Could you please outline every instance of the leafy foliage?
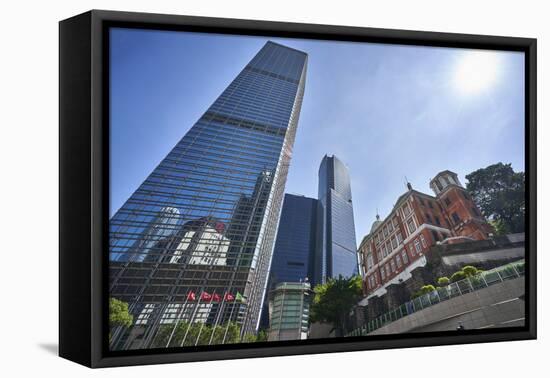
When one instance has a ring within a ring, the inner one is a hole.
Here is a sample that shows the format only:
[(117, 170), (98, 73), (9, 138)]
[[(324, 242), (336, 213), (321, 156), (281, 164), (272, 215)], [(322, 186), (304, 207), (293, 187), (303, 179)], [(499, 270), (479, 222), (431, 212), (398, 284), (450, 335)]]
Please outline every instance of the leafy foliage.
[(462, 269), (462, 273), (463, 271), (466, 277), (471, 277), (475, 276), (480, 273), (479, 272), (477, 268), (473, 266), (469, 265), (468, 266), (464, 266)]
[(111, 297), (109, 301), (109, 323), (110, 327), (114, 327), (119, 326), (128, 327), (132, 325), (133, 320), (133, 316), (129, 312), (128, 307), (128, 303), (122, 301), (116, 298)]
[(362, 296), (362, 281), (360, 276), (355, 276), (348, 278), (340, 277), (329, 279), (325, 284), (317, 285), (314, 289), (315, 295), (310, 310), (310, 320), (313, 322), (324, 322), (333, 324), (334, 328), (342, 335), (346, 334), (346, 318), (353, 306), (356, 305)]
[(235, 323), (231, 322), (227, 324), (213, 326), (202, 323), (192, 323), (181, 321), (177, 325), (171, 324), (162, 325), (152, 343), (152, 348), (176, 347), (183, 346), (206, 345), (213, 345), (222, 344), (225, 336), (225, 344), (240, 343), (240, 327)]
[(262, 329), (261, 331), (260, 329), (256, 335), (252, 334), (246, 334), (241, 342), (246, 343), (263, 342), (267, 341), (268, 337), (267, 331)]
[(268, 340), (268, 335), (266, 331), (267, 330), (260, 330), (257, 335), (256, 340), (258, 342), (264, 342)]
[(502, 220), (494, 219), (489, 219), (488, 221), (495, 231), (496, 236), (497, 235), (504, 235), (506, 234), (508, 229), (506, 225)]
[(446, 286), (450, 284), (450, 280), (449, 278), (444, 276), (445, 277), (439, 277), (437, 280), (437, 285), (443, 287), (441, 286)]
[(524, 232), (525, 222), (525, 172), (514, 172), (510, 164), (503, 164), (502, 162), (477, 170), (465, 176), (468, 181), (466, 189), (470, 194), (483, 213), (490, 221), (494, 227), (497, 234)]
[(452, 274), (451, 279), (450, 277), (451, 282), (454, 282), (462, 280), (466, 278), (466, 274), (461, 270)]
[(256, 335), (252, 334), (246, 334), (243, 339), (243, 342), (246, 343), (253, 343), (257, 341), (257, 339)]
[(437, 289), (432, 285), (425, 285), (421, 287), (420, 290), (413, 294), (412, 298), (415, 298), (434, 291)]
[(436, 290), (434, 286), (432, 285), (425, 285), (421, 287), (420, 291), (424, 294), (431, 292)]

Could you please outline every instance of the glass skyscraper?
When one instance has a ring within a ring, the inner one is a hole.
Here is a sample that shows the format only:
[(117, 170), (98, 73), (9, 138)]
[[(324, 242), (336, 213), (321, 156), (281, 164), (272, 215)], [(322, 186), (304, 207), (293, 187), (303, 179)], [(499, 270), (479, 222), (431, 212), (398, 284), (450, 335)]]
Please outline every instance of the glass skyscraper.
[(314, 268), (314, 262), (316, 246), (317, 211), (318, 207), (317, 200), (299, 195), (285, 194), (269, 275), (268, 288), (261, 317), (260, 328), (267, 328), (269, 319), (268, 314), (268, 292), (281, 282), (303, 282), (307, 279), (313, 286)]
[(316, 242), (317, 215), (318, 201), (315, 199), (297, 195), (285, 194), (270, 272), (270, 281), (272, 285), (282, 282), (301, 282), (307, 278), (310, 282), (313, 277), (313, 270)]
[[(307, 53), (268, 41), (110, 220), (110, 296), (128, 303), (135, 322), (131, 327), (111, 329), (111, 350), (204, 344), (200, 336), (185, 334), (185, 340), (174, 330), (166, 341), (159, 342), (159, 333), (181, 322), (190, 322), (221, 326), (233, 321), (240, 326), (241, 337), (257, 330), (272, 255), (288, 169), (304, 92), (307, 64)], [(213, 343), (213, 335), (207, 343)]]
[(316, 261), (316, 274), (315, 281), (319, 283), (324, 282), (329, 278), (335, 278), (339, 276), (349, 277), (358, 273), (358, 265), (351, 186), (348, 168), (335, 156), (326, 155), (322, 160), (319, 170), (319, 177), (318, 196), (319, 202), (318, 243)]

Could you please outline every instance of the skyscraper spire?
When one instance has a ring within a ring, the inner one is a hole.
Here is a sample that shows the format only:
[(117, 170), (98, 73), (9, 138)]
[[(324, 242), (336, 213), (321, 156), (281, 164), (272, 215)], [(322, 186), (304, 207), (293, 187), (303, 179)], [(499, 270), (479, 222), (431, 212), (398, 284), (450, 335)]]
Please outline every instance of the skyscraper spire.
[(316, 260), (316, 282), (323, 282), (328, 278), (342, 276), (349, 277), (358, 273), (358, 259), (356, 243), (354, 217), (349, 171), (345, 164), (335, 156), (326, 155), (322, 160), (319, 170), (319, 188), (318, 197), (320, 204), (319, 220), (318, 253)]

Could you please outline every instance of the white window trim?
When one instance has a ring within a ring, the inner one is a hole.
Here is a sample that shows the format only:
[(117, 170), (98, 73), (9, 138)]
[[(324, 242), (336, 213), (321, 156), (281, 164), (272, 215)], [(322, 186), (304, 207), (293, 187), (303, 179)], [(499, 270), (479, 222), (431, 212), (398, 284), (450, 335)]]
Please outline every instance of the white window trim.
[(426, 229), (439, 231), (451, 234), (451, 232), (449, 229), (432, 225), (428, 224), (422, 224), (421, 226), (416, 229), (414, 233), (406, 237), (402, 244), (406, 244), (408, 243), (418, 235), (422, 230)]
[(414, 248), (416, 253), (419, 254), (422, 252), (422, 247), (421, 243), (418, 238), (415, 238), (414, 241)]
[(426, 266), (427, 261), (426, 257), (422, 256), (414, 261), (409, 265), (405, 268), (398, 274), (391, 279), (384, 283), (366, 297), (362, 299), (358, 304), (362, 306), (367, 305), (369, 299), (376, 296), (381, 296), (387, 293), (387, 286), (394, 284), (405, 281), (411, 278), (412, 276), (411, 272), (418, 267)]

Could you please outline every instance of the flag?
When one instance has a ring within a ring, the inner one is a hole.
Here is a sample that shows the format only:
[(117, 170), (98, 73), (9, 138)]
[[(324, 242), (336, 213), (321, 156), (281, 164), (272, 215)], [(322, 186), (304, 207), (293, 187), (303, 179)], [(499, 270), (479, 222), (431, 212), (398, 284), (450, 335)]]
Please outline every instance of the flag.
[(202, 292), (200, 299), (204, 301), (210, 301), (212, 299), (212, 295), (204, 291), (205, 292)]
[(245, 300), (243, 296), (238, 292), (236, 294), (235, 300), (241, 302), (245, 302)]
[(230, 302), (235, 300), (235, 298), (232, 294), (228, 293), (225, 293), (224, 298), (225, 301)]
[(196, 300), (196, 296), (194, 292), (190, 291), (187, 296), (187, 301), (194, 301)]
[(220, 302), (221, 300), (221, 296), (219, 294), (215, 293), (212, 296), (212, 301), (216, 302)]

